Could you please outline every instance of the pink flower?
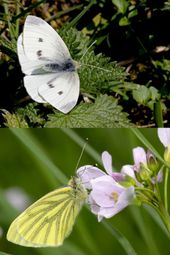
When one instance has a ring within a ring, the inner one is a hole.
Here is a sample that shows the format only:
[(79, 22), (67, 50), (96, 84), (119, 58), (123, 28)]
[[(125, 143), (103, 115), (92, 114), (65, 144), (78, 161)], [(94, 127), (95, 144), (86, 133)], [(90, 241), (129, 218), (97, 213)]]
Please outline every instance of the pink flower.
[[(144, 149), (141, 147), (137, 147), (133, 149), (133, 153), (134, 165), (124, 165), (121, 170), (121, 174), (125, 174), (133, 178), (138, 186), (142, 186), (141, 185), (139, 181), (137, 181), (136, 175), (138, 174), (142, 180), (147, 180), (150, 178), (151, 182), (153, 183), (155, 182), (155, 178), (151, 178), (154, 174), (153, 173), (158, 166), (158, 164), (154, 155), (149, 151), (146, 153)], [(163, 172), (160, 170), (157, 175), (156, 177), (156, 181), (159, 182), (161, 182), (163, 177)]]
[(133, 149), (133, 156), (134, 162), (134, 166), (133, 166), (135, 171), (139, 172), (141, 164), (146, 165), (147, 165), (147, 159), (145, 150), (141, 147), (137, 147)]
[(91, 189), (91, 180), (95, 179), (102, 176), (106, 175), (107, 174), (98, 168), (91, 165), (87, 165), (85, 166), (80, 167), (77, 171), (77, 175), (81, 180), (83, 184), (86, 189)]
[[(85, 165), (87, 166), (80, 167), (77, 171), (77, 175), (81, 180), (85, 187), (85, 188), (90, 189), (91, 189), (91, 180), (95, 179), (101, 176), (108, 175), (105, 172), (94, 166), (90, 165)], [(102, 154), (102, 160), (104, 167), (106, 171), (109, 175), (112, 175), (112, 158), (110, 154), (106, 151), (105, 150)]]
[(132, 186), (128, 188), (126, 188), (117, 183), (111, 176), (106, 175), (97, 178), (93, 180), (91, 180), (92, 190), (89, 197), (89, 202), (91, 206), (91, 211), (98, 216), (98, 221), (101, 221), (103, 217), (108, 218), (112, 217), (113, 216), (122, 210), (129, 205), (132, 201), (134, 197), (134, 187)]
[(160, 140), (164, 146), (166, 148), (170, 147), (170, 128), (158, 128), (158, 136)]

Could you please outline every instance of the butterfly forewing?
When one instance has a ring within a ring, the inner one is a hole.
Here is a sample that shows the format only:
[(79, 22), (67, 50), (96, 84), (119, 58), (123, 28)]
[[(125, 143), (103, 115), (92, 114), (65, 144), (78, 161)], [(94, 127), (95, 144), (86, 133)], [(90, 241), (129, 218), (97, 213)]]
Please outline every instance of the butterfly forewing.
[(23, 34), (22, 34), (18, 37), (17, 44), (17, 51), (19, 59), (19, 60), (21, 67), (23, 73), (27, 75), (31, 75), (31, 74), (36, 72), (40, 74), (41, 73), (45, 73), (43, 67), (46, 63), (47, 65), (47, 61), (41, 61), (41, 62), (38, 60), (32, 60), (28, 58), (25, 54), (25, 52), (23, 46)]
[(23, 212), (20, 216), (18, 216), (11, 225), (8, 231), (7, 238), (9, 241), (25, 246), (41, 247), (46, 246), (58, 246), (62, 244), (65, 238), (69, 235), (71, 231), (76, 218), (84, 202), (86, 197), (86, 193), (83, 189), (76, 194), (74, 187), (68, 186), (54, 191), (46, 195), (40, 199)]
[(61, 64), (66, 60), (71, 57), (70, 56), (69, 52), (65, 44), (61, 38), (55, 30), (43, 20), (37, 17), (29, 15), (26, 20), (24, 27), (23, 36), (24, 51), (28, 58), (34, 60), (39, 60), (54, 61)]

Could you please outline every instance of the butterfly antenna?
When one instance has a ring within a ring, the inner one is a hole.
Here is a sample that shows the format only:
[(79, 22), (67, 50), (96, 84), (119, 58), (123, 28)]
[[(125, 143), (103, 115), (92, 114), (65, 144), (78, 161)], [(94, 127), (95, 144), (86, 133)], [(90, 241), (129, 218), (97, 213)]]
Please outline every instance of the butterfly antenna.
[(95, 44), (97, 40), (96, 40), (94, 41), (93, 41), (89, 47), (88, 47), (83, 55), (80, 59), (81, 60), (87, 53), (91, 47)]
[[(80, 66), (83, 65), (81, 66), (86, 66), (98, 69), (104, 71), (109, 72), (113, 72), (113, 71), (99, 67), (93, 65), (87, 64), (82, 63), (82, 65), (80, 62)], [(95, 44), (97, 40), (95, 40), (95, 41), (91, 43), (91, 44), (87, 49), (83, 55), (80, 59), (80, 60), (83, 59), (83, 58), (87, 53), (90, 48)]]
[(111, 70), (110, 70), (96, 66), (88, 64), (84, 64), (83, 62), (82, 66), (85, 66), (94, 68), (104, 71), (112, 73), (114, 72)]
[(84, 144), (80, 155), (78, 161), (76, 165), (75, 172), (77, 170), (81, 159), (85, 149), (88, 142), (88, 138), (86, 138), (86, 142)]

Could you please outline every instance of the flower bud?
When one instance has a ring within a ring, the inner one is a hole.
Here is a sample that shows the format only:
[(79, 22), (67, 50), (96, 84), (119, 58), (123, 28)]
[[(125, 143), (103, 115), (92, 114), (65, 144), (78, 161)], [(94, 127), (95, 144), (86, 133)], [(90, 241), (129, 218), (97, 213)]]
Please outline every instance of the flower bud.
[(156, 172), (159, 166), (159, 164), (156, 158), (151, 151), (148, 150), (146, 155), (147, 159), (147, 165), (150, 170), (154, 173)]
[(150, 180), (152, 175), (152, 171), (145, 165), (142, 163), (140, 165), (140, 169), (137, 176), (138, 176), (140, 182), (141, 181), (146, 181)]
[(168, 147), (166, 147), (165, 150), (164, 154), (164, 158), (166, 162), (170, 163), (170, 148)]

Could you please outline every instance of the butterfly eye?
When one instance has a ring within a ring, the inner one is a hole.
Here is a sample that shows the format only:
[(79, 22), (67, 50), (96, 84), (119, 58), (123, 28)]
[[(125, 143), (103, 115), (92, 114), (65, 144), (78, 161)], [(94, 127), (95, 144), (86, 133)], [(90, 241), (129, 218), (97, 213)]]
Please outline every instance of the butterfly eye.
[(63, 93), (63, 91), (59, 91), (58, 94), (58, 95), (62, 95)]
[(75, 71), (75, 67), (71, 59), (69, 59), (64, 63), (63, 70), (64, 71)]

